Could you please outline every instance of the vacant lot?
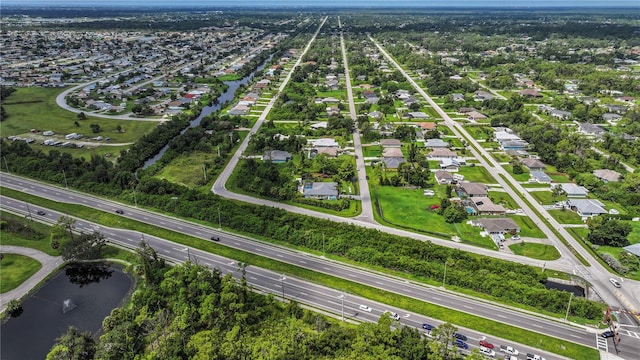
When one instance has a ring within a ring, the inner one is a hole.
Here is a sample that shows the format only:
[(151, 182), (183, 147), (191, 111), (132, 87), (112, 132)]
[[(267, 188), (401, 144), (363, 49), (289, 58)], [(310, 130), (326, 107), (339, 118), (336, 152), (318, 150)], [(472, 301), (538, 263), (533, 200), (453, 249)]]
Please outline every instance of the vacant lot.
[(558, 251), (554, 246), (545, 244), (533, 243), (528, 243), (524, 242), (510, 245), (509, 247), (515, 254), (541, 260), (550, 260), (548, 261), (559, 259), (560, 255)]

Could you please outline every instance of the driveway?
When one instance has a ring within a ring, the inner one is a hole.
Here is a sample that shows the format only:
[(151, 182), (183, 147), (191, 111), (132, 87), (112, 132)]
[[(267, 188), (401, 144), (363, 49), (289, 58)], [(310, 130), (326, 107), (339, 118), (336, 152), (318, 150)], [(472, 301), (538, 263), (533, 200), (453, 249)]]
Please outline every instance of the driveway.
[(13, 299), (17, 299), (21, 298), (37, 285), (50, 274), (58, 268), (63, 262), (62, 257), (58, 256), (58, 257), (51, 256), (41, 251), (30, 248), (15, 246), (10, 246), (4, 245), (0, 247), (0, 253), (8, 253), (24, 255), (34, 259), (38, 261), (42, 264), (42, 268), (16, 288), (3, 294), (0, 298), (0, 313), (4, 311), (9, 301)]

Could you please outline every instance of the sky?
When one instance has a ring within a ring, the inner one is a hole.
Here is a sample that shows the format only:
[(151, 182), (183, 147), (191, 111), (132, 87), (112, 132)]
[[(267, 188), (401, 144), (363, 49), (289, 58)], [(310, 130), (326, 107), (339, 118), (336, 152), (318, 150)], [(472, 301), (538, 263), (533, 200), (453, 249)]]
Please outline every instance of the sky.
[(191, 0), (187, 1), (165, 0), (0, 0), (0, 7), (5, 6), (80, 6), (84, 7), (95, 6), (124, 7), (142, 6), (147, 7), (270, 7), (361, 7), (365, 8), (386, 7), (476, 7), (511, 8), (516, 7), (523, 8), (556, 7), (598, 7), (602, 8), (623, 7), (629, 7), (640, 8), (640, 0), (503, 0), (376, 0)]

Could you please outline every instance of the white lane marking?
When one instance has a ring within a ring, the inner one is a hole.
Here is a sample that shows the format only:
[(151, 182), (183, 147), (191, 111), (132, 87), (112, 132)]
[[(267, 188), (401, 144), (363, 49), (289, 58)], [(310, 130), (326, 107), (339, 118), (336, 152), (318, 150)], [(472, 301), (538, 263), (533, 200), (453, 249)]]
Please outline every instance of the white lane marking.
[(543, 326), (533, 323), (531, 325), (539, 328), (543, 328)]
[(299, 292), (299, 294), (304, 296), (308, 296), (308, 294), (304, 292), (300, 291), (302, 292)]
[(304, 264), (308, 263), (307, 262), (303, 260), (299, 260), (300, 263)]
[(331, 269), (327, 267), (323, 267), (324, 270), (331, 271)]
[(497, 316), (501, 318), (506, 318), (506, 316), (496, 313), (496, 317)]
[(469, 309), (473, 309), (473, 307), (467, 305), (463, 305), (463, 307)]
[(433, 300), (439, 301), (442, 299), (437, 297), (432, 297)]

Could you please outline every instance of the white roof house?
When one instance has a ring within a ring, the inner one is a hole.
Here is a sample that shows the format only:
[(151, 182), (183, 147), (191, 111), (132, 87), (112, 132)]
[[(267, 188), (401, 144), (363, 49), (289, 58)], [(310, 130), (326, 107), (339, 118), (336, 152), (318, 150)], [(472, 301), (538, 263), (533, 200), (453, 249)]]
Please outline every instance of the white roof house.
[(586, 197), (589, 191), (586, 188), (573, 183), (561, 183), (553, 186), (560, 186), (562, 190), (566, 193), (568, 197)]

